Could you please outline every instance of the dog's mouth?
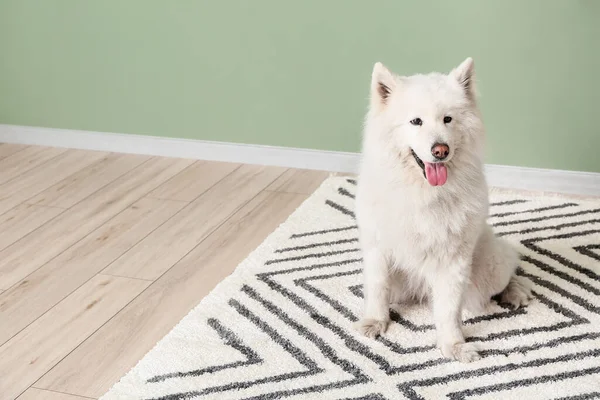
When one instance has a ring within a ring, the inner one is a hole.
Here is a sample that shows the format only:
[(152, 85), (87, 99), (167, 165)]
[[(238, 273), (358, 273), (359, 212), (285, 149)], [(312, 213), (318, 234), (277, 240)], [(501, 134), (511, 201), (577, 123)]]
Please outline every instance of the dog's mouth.
[(420, 159), (412, 148), (410, 150), (412, 155), (414, 158), (418, 166), (422, 169), (424, 177), (427, 179), (426, 173), (425, 170), (425, 166), (424, 162)]
[(419, 158), (415, 151), (411, 147), (411, 153), (415, 160), (417, 164), (422, 170), (425, 178), (431, 186), (441, 186), (445, 184), (447, 180), (447, 168), (445, 164), (440, 162), (436, 163), (432, 163), (424, 162)]

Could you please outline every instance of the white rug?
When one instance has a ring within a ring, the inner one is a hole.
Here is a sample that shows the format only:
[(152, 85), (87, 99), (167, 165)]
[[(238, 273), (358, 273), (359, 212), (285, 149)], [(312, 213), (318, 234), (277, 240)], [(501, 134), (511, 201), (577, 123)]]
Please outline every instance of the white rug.
[(398, 315), (385, 337), (375, 341), (358, 336), (351, 327), (361, 309), (361, 255), (357, 247), (357, 233), (353, 216), (353, 180), (337, 177), (329, 179), (282, 225), (225, 280), (192, 311), (116, 385), (101, 399), (354, 399), (582, 399), (600, 397), (600, 201), (575, 200), (552, 196), (525, 197), (512, 194), (493, 193), (490, 220), (499, 234), (519, 243), (523, 258), (520, 274), (530, 280), (537, 298), (528, 308), (514, 311), (493, 304), (485, 315), (465, 316), (465, 334), (480, 347), (484, 359), (468, 365), (445, 361), (434, 347), (435, 338), (430, 313), (422, 307), (413, 307)]

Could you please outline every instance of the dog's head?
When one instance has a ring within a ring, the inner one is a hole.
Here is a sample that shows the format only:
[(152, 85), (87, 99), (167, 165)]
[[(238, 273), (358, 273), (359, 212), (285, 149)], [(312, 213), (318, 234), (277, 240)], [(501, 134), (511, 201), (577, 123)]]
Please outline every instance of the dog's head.
[(448, 74), (432, 73), (427, 75), (399, 76), (392, 73), (380, 63), (375, 64), (372, 75), (370, 115), (382, 122), (387, 138), (405, 160), (409, 158), (415, 171), (421, 172), (432, 186), (444, 185), (452, 168), (453, 160), (466, 144), (472, 142), (472, 136), (477, 135), (482, 128), (476, 103), (473, 60), (469, 58)]

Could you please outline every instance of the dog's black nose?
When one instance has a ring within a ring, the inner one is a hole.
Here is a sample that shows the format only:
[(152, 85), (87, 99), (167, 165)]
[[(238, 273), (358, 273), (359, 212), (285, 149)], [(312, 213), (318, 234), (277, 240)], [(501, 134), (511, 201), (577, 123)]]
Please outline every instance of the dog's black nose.
[(435, 143), (431, 149), (431, 151), (432, 155), (438, 160), (444, 160), (449, 154), (449, 146), (445, 144), (437, 143), (436, 144)]

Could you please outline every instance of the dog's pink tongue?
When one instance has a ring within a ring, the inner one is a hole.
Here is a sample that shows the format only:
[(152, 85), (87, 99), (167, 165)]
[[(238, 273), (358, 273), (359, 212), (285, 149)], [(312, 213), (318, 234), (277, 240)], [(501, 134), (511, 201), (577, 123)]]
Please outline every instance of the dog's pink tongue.
[(441, 163), (429, 163), (425, 162), (425, 169), (426, 177), (430, 185), (435, 186), (440, 186), (445, 184), (447, 179), (447, 170), (445, 165)]

